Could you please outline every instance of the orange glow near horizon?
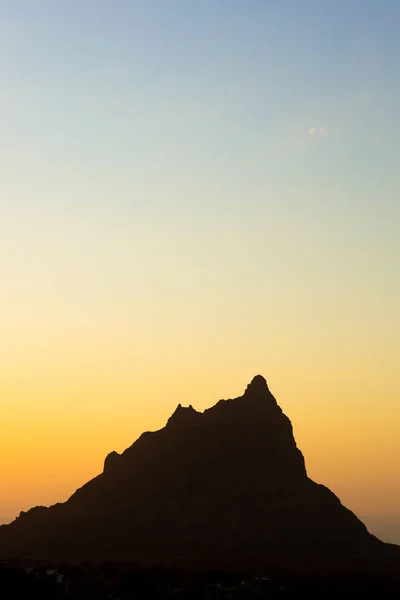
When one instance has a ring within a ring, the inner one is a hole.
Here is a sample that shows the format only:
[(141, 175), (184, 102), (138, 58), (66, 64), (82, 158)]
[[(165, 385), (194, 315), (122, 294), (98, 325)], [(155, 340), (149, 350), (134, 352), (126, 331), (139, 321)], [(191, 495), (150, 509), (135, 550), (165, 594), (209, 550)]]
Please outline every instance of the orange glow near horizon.
[[(164, 372), (164, 380), (146, 376), (131, 382), (113, 379), (105, 373), (99, 373), (99, 378), (78, 387), (77, 382), (64, 380), (62, 390), (56, 381), (53, 387), (39, 387), (34, 394), (32, 388), (14, 389), (15, 401), (6, 413), (4, 432), (0, 442), (1, 467), (0, 480), (8, 483), (1, 496), (1, 512), (3, 523), (35, 505), (47, 505), (66, 500), (75, 490), (102, 470), (104, 458), (112, 450), (123, 451), (144, 431), (161, 428), (178, 403), (194, 405), (197, 410), (203, 410), (223, 397), (236, 397), (242, 393), (255, 372), (244, 378), (245, 368), (219, 378), (215, 372), (207, 380), (206, 373), (183, 373), (178, 382)], [(395, 471), (400, 455), (396, 437), (397, 407), (393, 406), (392, 412), (382, 411), (378, 399), (380, 390), (370, 382), (360, 389), (360, 381), (334, 381), (327, 377), (317, 381), (295, 372), (291, 380), (286, 379), (288, 369), (277, 368), (277, 378), (269, 378), (269, 384), (280, 405), (292, 422), (297, 443), (304, 455), (309, 476), (332, 489), (345, 505), (361, 517), (397, 516), (400, 487)], [(25, 402), (25, 411), (11, 409)]]

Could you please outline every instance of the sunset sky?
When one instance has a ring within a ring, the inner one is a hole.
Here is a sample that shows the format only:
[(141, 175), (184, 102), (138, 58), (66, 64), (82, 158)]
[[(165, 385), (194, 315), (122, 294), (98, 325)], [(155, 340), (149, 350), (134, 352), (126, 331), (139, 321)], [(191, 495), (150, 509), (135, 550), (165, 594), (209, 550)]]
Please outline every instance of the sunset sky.
[(142, 431), (162, 427), (179, 402), (204, 410), (220, 399), (240, 395), (254, 375), (261, 372), (293, 426), (311, 478), (328, 486), (380, 536), (400, 543), (400, 393), (399, 370), (400, 348), (400, 1), (389, 0), (0, 0), (0, 323), (0, 522), (7, 522), (31, 506), (62, 501), (102, 469), (106, 453), (128, 447)]

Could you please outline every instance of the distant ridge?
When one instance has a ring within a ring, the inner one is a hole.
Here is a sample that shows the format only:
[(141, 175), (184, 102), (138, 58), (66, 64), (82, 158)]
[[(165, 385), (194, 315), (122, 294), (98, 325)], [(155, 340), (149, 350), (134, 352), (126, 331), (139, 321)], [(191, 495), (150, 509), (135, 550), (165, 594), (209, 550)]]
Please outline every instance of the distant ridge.
[(289, 419), (282, 413), (263, 376), (257, 375), (247, 387), (243, 395), (233, 400), (222, 400), (202, 413), (179, 404), (163, 429), (142, 434), (136, 442), (122, 453), (112, 452), (106, 457), (103, 472), (75, 492), (67, 502), (47, 508), (37, 507), (20, 515), (12, 524), (0, 527), (0, 557), (29, 557), (72, 562), (114, 560), (166, 564), (243, 564), (250, 561), (283, 563), (336, 561), (354, 563), (400, 561), (400, 548), (382, 542), (369, 533), (364, 525), (329, 489), (310, 480), (307, 475), (303, 456), (296, 444)]

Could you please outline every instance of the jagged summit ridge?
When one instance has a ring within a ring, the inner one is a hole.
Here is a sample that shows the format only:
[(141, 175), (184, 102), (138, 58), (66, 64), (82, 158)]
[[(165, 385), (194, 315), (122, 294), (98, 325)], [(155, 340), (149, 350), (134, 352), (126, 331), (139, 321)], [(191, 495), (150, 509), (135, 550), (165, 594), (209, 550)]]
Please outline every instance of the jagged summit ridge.
[[(179, 404), (167, 422), (167, 425), (174, 425), (178, 424), (182, 425), (187, 424), (192, 424), (199, 421), (203, 416), (222, 404), (232, 402), (232, 400), (220, 400), (216, 405), (206, 410), (202, 413), (194, 409), (192, 405), (184, 406), (180, 403)], [(266, 379), (261, 375), (256, 375), (247, 386), (241, 398), (248, 400), (253, 400), (258, 399), (264, 401), (266, 400), (271, 401), (272, 399), (272, 404), (277, 405), (275, 398), (272, 395), (269, 389)], [(255, 406), (247, 403), (241, 407), (251, 410)]]
[[(247, 386), (243, 394), (240, 398), (248, 398), (257, 396), (261, 398), (271, 398), (272, 395), (269, 389), (266, 379), (261, 375), (255, 375)], [(202, 413), (194, 409), (192, 405), (183, 406), (180, 402), (172, 415), (171, 415), (170, 419), (179, 414), (183, 414), (186, 410), (188, 415), (190, 410), (193, 414), (201, 415)], [(220, 400), (218, 404), (221, 402), (228, 402), (232, 400)], [(210, 408), (203, 411), (206, 412), (213, 409), (215, 405)]]

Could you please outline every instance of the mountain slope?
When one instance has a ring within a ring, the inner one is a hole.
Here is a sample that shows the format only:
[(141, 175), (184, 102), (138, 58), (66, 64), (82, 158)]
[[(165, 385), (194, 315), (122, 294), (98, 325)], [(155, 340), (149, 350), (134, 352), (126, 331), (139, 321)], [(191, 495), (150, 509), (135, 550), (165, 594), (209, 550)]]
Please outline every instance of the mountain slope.
[(121, 455), (113, 452), (106, 457), (103, 473), (76, 491), (66, 503), (32, 509), (7, 526), (0, 527), (0, 556), (26, 556), (70, 561), (127, 560), (168, 563), (261, 560), (289, 561), (304, 560), (374, 560), (390, 554), (389, 547), (370, 535), (360, 520), (340, 503), (339, 499), (326, 488), (311, 481), (307, 476), (303, 457), (294, 440), (291, 423), (277, 404), (263, 377), (257, 375), (240, 398), (220, 402), (203, 413), (179, 405), (162, 430), (145, 433)]

